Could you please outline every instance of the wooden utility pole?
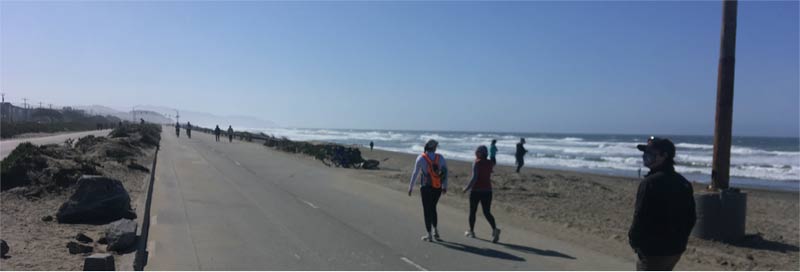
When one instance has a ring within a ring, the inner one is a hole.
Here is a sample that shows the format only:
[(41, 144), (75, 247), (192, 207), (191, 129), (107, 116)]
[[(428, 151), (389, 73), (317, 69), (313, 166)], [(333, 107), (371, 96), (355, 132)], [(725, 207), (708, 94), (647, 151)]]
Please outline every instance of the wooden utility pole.
[(721, 38), (720, 57), (718, 69), (717, 98), (716, 105), (715, 126), (712, 171), (712, 189), (727, 189), (729, 185), (730, 155), (732, 126), (733, 101), (734, 81), (735, 51), (737, 16), (737, 0), (724, 0), (723, 5), (722, 28)]

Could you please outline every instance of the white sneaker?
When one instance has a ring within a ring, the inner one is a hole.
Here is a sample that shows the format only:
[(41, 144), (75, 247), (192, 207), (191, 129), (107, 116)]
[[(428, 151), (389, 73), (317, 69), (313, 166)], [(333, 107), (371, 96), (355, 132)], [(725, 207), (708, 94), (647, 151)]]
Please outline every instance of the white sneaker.
[(474, 238), (476, 237), (474, 232), (472, 231), (468, 231), (470, 230), (466, 231), (464, 235), (469, 238)]
[(493, 232), (492, 237), (492, 241), (493, 243), (497, 243), (498, 242), (501, 230), (499, 229), (494, 229)]
[(430, 234), (428, 234), (423, 236), (420, 238), (424, 241), (430, 242), (434, 241), (434, 239), (432, 235)]

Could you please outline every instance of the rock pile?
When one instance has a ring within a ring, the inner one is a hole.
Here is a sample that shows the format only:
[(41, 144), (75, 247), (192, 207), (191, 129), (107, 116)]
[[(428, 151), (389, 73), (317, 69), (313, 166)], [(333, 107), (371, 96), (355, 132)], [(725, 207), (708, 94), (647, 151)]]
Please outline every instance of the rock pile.
[(362, 169), (377, 169), (379, 164), (378, 160), (366, 160), (362, 157), (359, 148), (347, 147), (342, 145), (329, 143), (316, 144), (308, 142), (296, 141), (292, 141), (285, 137), (278, 138), (278, 137), (267, 136), (264, 141), (264, 145), (285, 152), (305, 154), (312, 156), (316, 159), (320, 160), (327, 165), (333, 165), (337, 167)]

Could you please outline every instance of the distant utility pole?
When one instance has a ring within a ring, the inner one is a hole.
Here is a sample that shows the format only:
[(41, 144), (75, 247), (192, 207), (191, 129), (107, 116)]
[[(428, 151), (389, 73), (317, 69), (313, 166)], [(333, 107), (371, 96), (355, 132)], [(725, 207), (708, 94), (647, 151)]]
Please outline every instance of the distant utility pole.
[(180, 111), (176, 110), (176, 122), (179, 123), (180, 123), (179, 118), (180, 117), (179, 112)]
[(4, 99), (5, 93), (0, 93), (0, 96), (2, 96), (2, 103), (4, 103)]
[(39, 109), (43, 108), (42, 107), (42, 103), (40, 100), (39, 105)]
[(24, 103), (23, 104), (23, 105), (26, 110), (28, 108), (27, 103), (28, 98), (27, 100), (27, 98), (23, 98)]
[(717, 189), (726, 189), (729, 187), (730, 159), (732, 124), (734, 84), (735, 52), (737, 17), (737, 0), (728, 0), (723, 2), (723, 11), (720, 56), (718, 70), (717, 95), (716, 108), (714, 141), (712, 171), (712, 188)]

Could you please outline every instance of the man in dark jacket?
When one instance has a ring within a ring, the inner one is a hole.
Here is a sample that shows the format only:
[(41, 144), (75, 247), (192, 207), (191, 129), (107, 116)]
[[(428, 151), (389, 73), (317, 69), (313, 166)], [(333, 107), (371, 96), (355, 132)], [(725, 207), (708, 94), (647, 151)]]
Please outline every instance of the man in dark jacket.
[(516, 173), (519, 173), (524, 164), (524, 157), (528, 151), (523, 147), (526, 142), (524, 138), (520, 138), (520, 142), (516, 144), (516, 150), (515, 155), (517, 167), (516, 169)]
[(651, 170), (641, 182), (638, 189), (633, 220), (629, 233), (629, 243), (639, 257), (636, 266), (637, 270), (672, 270), (679, 260), (681, 255), (685, 251), (689, 236), (696, 220), (695, 207), (692, 185), (681, 175), (674, 171), (675, 147), (671, 140), (651, 137), (646, 145), (637, 145), (638, 149), (644, 152), (643, 157), (644, 165)]

